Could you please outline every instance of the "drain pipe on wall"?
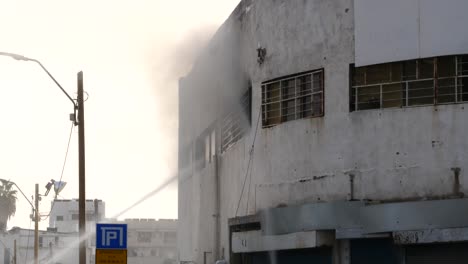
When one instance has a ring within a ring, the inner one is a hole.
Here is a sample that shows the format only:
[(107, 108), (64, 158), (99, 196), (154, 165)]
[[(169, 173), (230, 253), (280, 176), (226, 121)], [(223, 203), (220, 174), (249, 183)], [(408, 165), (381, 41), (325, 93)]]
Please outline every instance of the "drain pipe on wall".
[(220, 156), (216, 154), (215, 154), (213, 158), (215, 162), (215, 184), (214, 182), (215, 190), (215, 211), (213, 216), (215, 219), (214, 245), (213, 249), (214, 251), (214, 257), (215, 261), (220, 259), (220, 230), (221, 226), (220, 219), (220, 174), (219, 170)]
[(464, 197), (464, 193), (460, 191), (460, 176), (461, 168), (457, 167), (452, 168), (450, 169), (454, 172), (453, 173), (454, 178), (452, 190), (455, 197), (463, 198)]

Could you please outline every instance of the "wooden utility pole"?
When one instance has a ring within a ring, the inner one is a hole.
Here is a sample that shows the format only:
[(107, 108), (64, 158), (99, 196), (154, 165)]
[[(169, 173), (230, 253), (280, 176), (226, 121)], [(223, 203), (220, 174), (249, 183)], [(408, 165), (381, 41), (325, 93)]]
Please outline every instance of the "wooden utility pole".
[(83, 79), (83, 72), (80, 71), (78, 74), (78, 84), (77, 82), (78, 90), (77, 100), (78, 110), (78, 115), (79, 137), (78, 141), (79, 147), (79, 237), (80, 241), (79, 250), (79, 264), (86, 264), (86, 249), (87, 245), (86, 232), (86, 214), (85, 179), (85, 153), (84, 116)]
[(39, 264), (38, 259), (39, 238), (39, 230), (38, 232), (39, 225), (38, 227), (39, 221), (39, 189), (38, 184), (35, 184), (35, 197), (34, 220), (35, 224), (34, 239), (34, 262), (35, 264)]

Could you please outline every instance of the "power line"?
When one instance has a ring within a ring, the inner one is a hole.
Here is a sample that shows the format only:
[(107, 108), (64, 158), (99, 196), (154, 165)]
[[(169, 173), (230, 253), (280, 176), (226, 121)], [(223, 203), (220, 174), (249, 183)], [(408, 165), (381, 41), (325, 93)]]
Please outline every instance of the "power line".
[(1, 239), (0, 238), (0, 242), (6, 249), (7, 247)]
[[(63, 164), (60, 178), (59, 182), (61, 182), (63, 177), (64, 171), (66, 165), (69, 149), (72, 136), (73, 128), (74, 124), (72, 122), (70, 130), (69, 137), (65, 154), (65, 156)], [(54, 199), (53, 199), (50, 211), (49, 212), (45, 217), (44, 219), (40, 219), (43, 220), (47, 220), (51, 213), (54, 207), (56, 198), (57, 198), (58, 194), (59, 193), (55, 193)]]
[(244, 191), (247, 178), (248, 174), (249, 176), (249, 171), (251, 164), (253, 156), (254, 149), (257, 133), (260, 119), (262, 111), (262, 108), (260, 108), (259, 111), (259, 115), (258, 115), (256, 127), (254, 136), (251, 147), (249, 151), (249, 159), (245, 175), (241, 192), (237, 206), (235, 214), (236, 218), (237, 216), (238, 210), (240, 206), (241, 201), (243, 196)]

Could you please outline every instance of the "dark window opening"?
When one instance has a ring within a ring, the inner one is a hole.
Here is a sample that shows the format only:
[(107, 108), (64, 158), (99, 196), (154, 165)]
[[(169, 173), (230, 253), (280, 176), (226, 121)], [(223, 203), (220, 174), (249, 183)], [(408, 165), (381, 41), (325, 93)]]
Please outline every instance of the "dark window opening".
[(241, 139), (247, 130), (247, 128), (251, 126), (252, 104), (252, 89), (251, 84), (248, 89), (244, 92), (242, 96), (238, 103), (236, 102), (228, 114), (223, 117), (220, 127), (221, 131), (221, 152), (225, 151), (240, 139)]

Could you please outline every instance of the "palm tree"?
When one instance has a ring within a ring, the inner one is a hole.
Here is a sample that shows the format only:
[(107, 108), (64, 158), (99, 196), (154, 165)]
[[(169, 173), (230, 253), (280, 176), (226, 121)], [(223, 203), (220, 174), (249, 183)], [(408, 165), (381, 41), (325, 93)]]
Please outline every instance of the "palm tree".
[(6, 227), (7, 221), (15, 214), (16, 210), (16, 202), (17, 198), (16, 195), (17, 191), (12, 189), (14, 183), (0, 178), (0, 232), (6, 232)]

